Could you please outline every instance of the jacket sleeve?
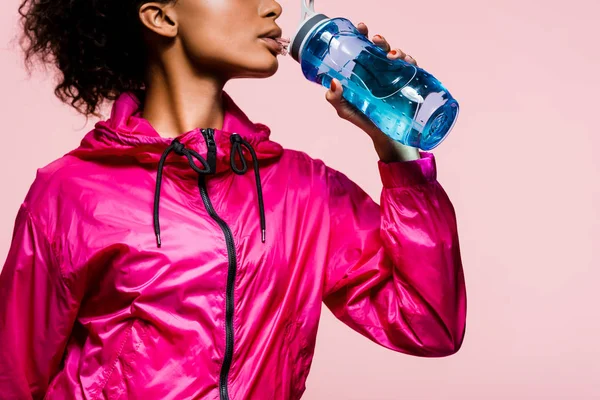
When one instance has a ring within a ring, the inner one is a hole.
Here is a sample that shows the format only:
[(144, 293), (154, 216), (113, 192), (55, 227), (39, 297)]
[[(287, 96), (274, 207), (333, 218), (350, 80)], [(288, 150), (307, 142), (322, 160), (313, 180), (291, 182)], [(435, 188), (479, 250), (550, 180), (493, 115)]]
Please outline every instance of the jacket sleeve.
[(336, 317), (356, 331), (381, 345), (399, 352), (426, 357), (440, 357), (455, 353), (461, 346), (465, 330), (466, 306), (466, 293), (458, 239), (455, 211), (447, 195), (437, 180), (435, 159), (432, 153), (421, 152), (421, 159), (403, 162), (378, 163), (383, 186), (380, 205), (376, 204), (362, 189), (341, 173), (328, 168), (329, 206), (329, 228), (330, 236), (324, 286), (324, 302)]
[(58, 370), (67, 340), (70, 335), (78, 307), (76, 302), (62, 279), (61, 269), (50, 242), (40, 227), (36, 224), (28, 210), (23, 204), (17, 214), (13, 231), (12, 240), (7, 257), (0, 275), (0, 391), (2, 399), (35, 399), (43, 397), (48, 387), (49, 382)]

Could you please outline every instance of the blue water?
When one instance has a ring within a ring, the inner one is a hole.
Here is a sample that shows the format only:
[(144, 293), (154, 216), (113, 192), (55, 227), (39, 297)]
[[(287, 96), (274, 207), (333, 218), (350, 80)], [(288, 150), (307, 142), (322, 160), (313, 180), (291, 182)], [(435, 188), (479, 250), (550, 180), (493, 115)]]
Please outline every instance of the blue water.
[(301, 67), (306, 78), (329, 88), (332, 77), (338, 79), (344, 87), (343, 97), (363, 113), (382, 131), (393, 139), (406, 145), (428, 150), (435, 148), (443, 141), (452, 128), (458, 115), (459, 107), (442, 83), (426, 71), (401, 60), (389, 60), (384, 51), (358, 32), (351, 22), (343, 18), (334, 18), (316, 30), (306, 42), (301, 57)]

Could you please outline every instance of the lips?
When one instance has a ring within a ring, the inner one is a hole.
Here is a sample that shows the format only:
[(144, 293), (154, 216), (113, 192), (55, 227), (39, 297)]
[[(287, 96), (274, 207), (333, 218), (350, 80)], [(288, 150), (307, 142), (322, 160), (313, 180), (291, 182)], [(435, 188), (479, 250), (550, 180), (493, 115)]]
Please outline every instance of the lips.
[(260, 38), (274, 53), (278, 54), (282, 52), (282, 47), (275, 39), (268, 37), (262, 37), (264, 38)]

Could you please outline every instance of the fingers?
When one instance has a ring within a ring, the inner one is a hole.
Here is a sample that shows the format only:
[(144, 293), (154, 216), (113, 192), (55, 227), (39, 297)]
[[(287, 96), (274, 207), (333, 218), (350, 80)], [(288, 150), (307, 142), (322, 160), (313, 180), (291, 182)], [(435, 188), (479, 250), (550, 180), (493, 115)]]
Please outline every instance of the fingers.
[(390, 51), (387, 55), (388, 58), (393, 59), (401, 59), (413, 65), (418, 66), (416, 60), (411, 56), (407, 54), (400, 49), (399, 48), (395, 48)]
[[(377, 45), (383, 49), (387, 52), (389, 52), (391, 48), (389, 44), (385, 38), (378, 34), (375, 34), (371, 40)], [(368, 37), (368, 27), (363, 22), (359, 22), (357, 26), (358, 31), (362, 34)]]
[(392, 49), (390, 45), (384, 37), (378, 34), (377, 34), (373, 36), (372, 40), (377, 46), (381, 47), (384, 51), (388, 52)]
[[(417, 61), (411, 56), (407, 54), (399, 48), (392, 49), (389, 43), (383, 36), (377, 34), (373, 36), (372, 40), (377, 46), (382, 48), (384, 51), (388, 52), (387, 56), (391, 59), (401, 59), (413, 65), (418, 66)], [(358, 31), (362, 34), (368, 37), (369, 30), (365, 23), (359, 22), (357, 26)]]
[(357, 24), (357, 29), (358, 29), (360, 33), (368, 37), (368, 27), (363, 22), (359, 22), (358, 26)]
[(417, 61), (412, 57), (413, 56), (407, 55), (404, 60), (408, 62), (413, 65), (418, 66), (418, 65)]

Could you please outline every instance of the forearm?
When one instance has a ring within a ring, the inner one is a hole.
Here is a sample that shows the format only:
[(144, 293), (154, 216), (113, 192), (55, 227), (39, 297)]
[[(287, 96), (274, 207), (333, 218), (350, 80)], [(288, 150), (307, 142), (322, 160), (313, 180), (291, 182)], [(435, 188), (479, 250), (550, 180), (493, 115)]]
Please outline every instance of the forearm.
[[(357, 331), (388, 348), (415, 355), (437, 357), (453, 354), (460, 348), (464, 335), (466, 311), (466, 294), (455, 212), (452, 204), (436, 178), (436, 164), (432, 153), (422, 152), (420, 159), (409, 162), (378, 162), (383, 187), (379, 207), (346, 178), (338, 176), (330, 181), (333, 185), (330, 189), (330, 221), (336, 221), (329, 243), (325, 304), (333, 311), (335, 316)], [(354, 253), (347, 249), (360, 249)], [(352, 236), (343, 233), (353, 232)]]
[(376, 151), (381, 161), (386, 163), (416, 160), (421, 158), (418, 148), (407, 146), (400, 143), (390, 138), (386, 135), (382, 133), (375, 133), (369, 136), (371, 136)]

